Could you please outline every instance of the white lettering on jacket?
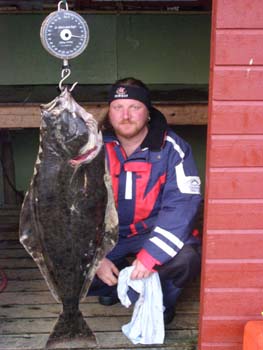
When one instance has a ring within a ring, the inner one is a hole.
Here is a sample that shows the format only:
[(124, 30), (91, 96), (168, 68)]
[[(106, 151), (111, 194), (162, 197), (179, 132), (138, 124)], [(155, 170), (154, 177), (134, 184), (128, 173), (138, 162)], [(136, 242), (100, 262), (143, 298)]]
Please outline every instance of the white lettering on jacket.
[(197, 176), (186, 176), (184, 170), (183, 165), (183, 161), (176, 166), (175, 167), (177, 182), (178, 187), (181, 193), (190, 194), (200, 194), (200, 188), (201, 182), (199, 177)]

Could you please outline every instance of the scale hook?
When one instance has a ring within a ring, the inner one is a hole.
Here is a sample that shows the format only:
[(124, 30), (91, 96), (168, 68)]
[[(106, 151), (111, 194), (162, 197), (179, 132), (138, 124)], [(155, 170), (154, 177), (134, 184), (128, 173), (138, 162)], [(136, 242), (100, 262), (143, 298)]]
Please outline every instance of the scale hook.
[[(62, 76), (62, 78), (59, 83), (59, 87), (60, 91), (63, 91), (63, 89), (62, 85), (65, 80), (70, 76), (71, 72), (72, 71), (68, 68), (66, 68), (62, 69), (61, 78)], [(79, 82), (75, 82), (69, 90), (71, 93), (75, 87), (78, 83)]]

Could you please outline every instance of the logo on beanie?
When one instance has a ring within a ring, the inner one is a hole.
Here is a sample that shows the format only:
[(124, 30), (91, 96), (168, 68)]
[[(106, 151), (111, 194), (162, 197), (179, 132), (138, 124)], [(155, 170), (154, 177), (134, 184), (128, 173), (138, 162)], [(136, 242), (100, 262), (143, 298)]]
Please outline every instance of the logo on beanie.
[(118, 87), (115, 93), (114, 98), (127, 98), (128, 96), (127, 90), (123, 87)]

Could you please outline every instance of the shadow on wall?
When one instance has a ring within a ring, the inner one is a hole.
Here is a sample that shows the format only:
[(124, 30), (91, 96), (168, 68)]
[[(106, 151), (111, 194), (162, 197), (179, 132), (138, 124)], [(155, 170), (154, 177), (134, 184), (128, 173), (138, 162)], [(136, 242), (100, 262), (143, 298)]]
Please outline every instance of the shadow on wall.
[(25, 193), (28, 187), (33, 171), (33, 170), (38, 148), (39, 129), (25, 129), (15, 130), (1, 129), (0, 156), (0, 206), (7, 205), (21, 205)]
[(15, 170), (15, 165), (13, 153), (13, 143), (11, 133), (8, 129), (0, 129), (0, 164), (1, 170), (0, 191), (1, 189), (0, 196), (0, 204), (10, 206), (21, 206), (24, 196), (23, 191), (19, 191), (16, 187)]

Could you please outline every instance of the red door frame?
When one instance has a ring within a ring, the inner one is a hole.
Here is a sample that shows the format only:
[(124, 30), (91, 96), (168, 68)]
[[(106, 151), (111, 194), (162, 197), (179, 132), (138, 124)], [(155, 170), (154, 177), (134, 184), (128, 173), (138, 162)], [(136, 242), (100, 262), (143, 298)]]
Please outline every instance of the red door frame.
[(252, 319), (261, 319), (263, 282), (263, 188), (262, 184), (263, 174), (263, 11), (262, 0), (214, 0), (212, 14), (211, 53), (209, 95), (209, 106), (205, 197), (203, 259), (202, 263), (199, 350), (241, 350), (243, 333), (246, 322)]

